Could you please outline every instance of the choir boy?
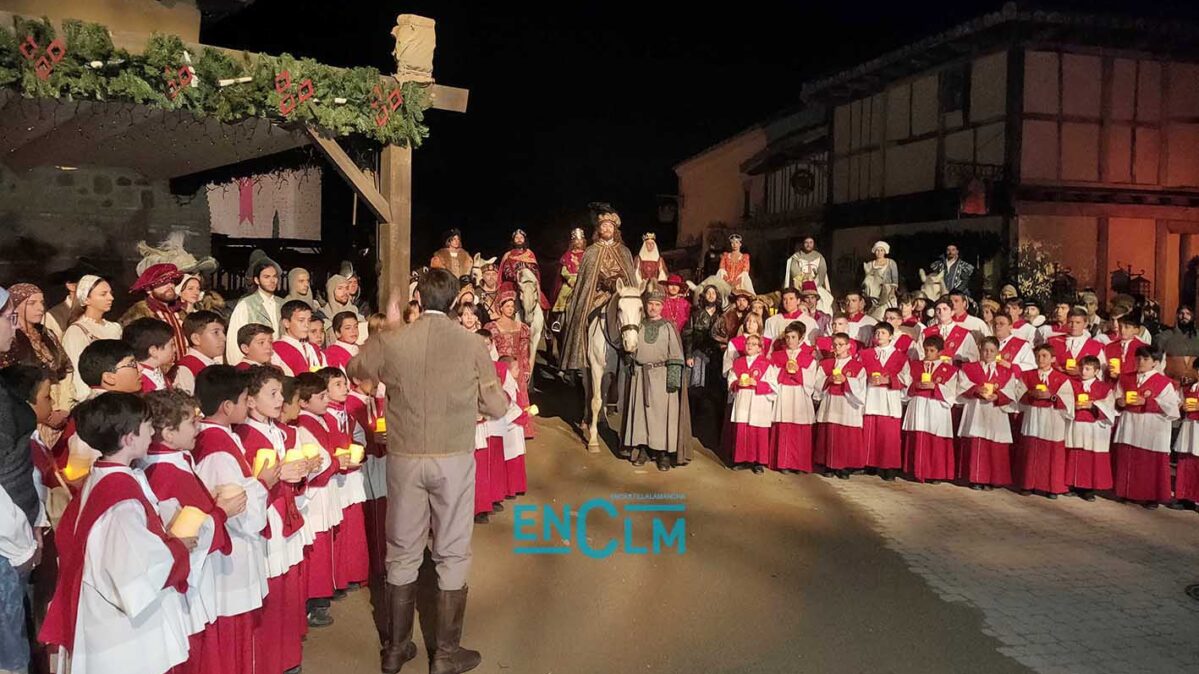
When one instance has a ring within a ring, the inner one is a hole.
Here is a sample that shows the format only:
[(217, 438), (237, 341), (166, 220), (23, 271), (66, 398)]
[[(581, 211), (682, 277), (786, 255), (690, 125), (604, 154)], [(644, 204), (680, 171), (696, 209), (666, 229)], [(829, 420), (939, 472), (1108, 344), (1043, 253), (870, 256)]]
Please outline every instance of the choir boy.
[(232, 542), (226, 527), (227, 518), (238, 516), (246, 507), (245, 493), (212, 495), (195, 472), (192, 454), (198, 432), (195, 399), (180, 390), (165, 389), (146, 394), (144, 399), (149, 411), (153, 432), (153, 438), (146, 457), (140, 462), (147, 480), (162, 509), (167, 505), (175, 512), (184, 507), (195, 507), (208, 515), (201, 538), (208, 542), (205, 557), (193, 562), (186, 596), (191, 618), (190, 653), (184, 671), (199, 674), (220, 674), (226, 666), (215, 626), (217, 593), (216, 582), (218, 559), (232, 553)]
[[(977, 344), (971, 331), (953, 319), (953, 306), (946, 300), (939, 300), (933, 305), (936, 321), (921, 333), (922, 342), (932, 337), (938, 337), (942, 346), (938, 350), (939, 356), (943, 361), (968, 362), (978, 361), (979, 356)], [(919, 348), (921, 358), (927, 353), (922, 344)]]
[(995, 361), (998, 366), (1013, 369), (1018, 376), (1022, 372), (1037, 369), (1031, 341), (1016, 333), (1013, 322), (1010, 317), (1004, 314), (997, 314), (993, 320), (993, 330), (999, 346)]
[[(366, 499), (363, 505), (363, 511), (368, 547), (371, 576), (381, 577), (385, 571), (387, 491), (385, 426), (380, 427), (381, 414), (374, 395), (380, 385), (373, 380), (353, 378), (345, 410), (356, 422), (356, 433), (361, 432), (366, 455), (362, 470)], [(486, 435), (485, 429), (483, 435), (485, 441)]]
[(1111, 489), (1113, 485), (1110, 445), (1113, 426), (1116, 420), (1116, 411), (1113, 386), (1102, 380), (1103, 364), (1096, 356), (1086, 356), (1080, 360), (1081, 378), (1072, 382), (1075, 405), (1074, 417), (1068, 422), (1066, 445), (1067, 450), (1066, 473), (1067, 485), (1084, 500), (1091, 501), (1095, 500), (1094, 491)]
[(281, 368), (281, 363), (275, 355), (273, 346), (274, 340), (272, 329), (267, 325), (251, 323), (241, 327), (236, 336), (237, 342), (243, 358), (237, 365), (238, 370), (245, 371), (254, 366), (264, 366), (269, 365)]
[(872, 342), (873, 336), (873, 328), (878, 322), (874, 317), (865, 314), (866, 303), (861, 293), (851, 292), (844, 297), (843, 303), (847, 320), (846, 333), (858, 343), (859, 348), (864, 348)]
[(326, 383), (329, 401), (325, 421), (335, 445), (335, 451), (340, 451), (341, 472), (335, 476), (343, 512), (342, 522), (334, 531), (334, 548), (335, 590), (342, 591), (366, 582), (369, 572), (369, 560), (363, 506), (367, 496), (361, 463), (356, 463), (348, 453), (350, 444), (359, 444), (365, 449), (365, 432), (346, 409), (349, 392), (348, 379), (343, 371), (334, 367), (327, 367), (316, 372)]
[(256, 670), (276, 674), (299, 668), (302, 657), (302, 639), (307, 629), (304, 548), (312, 542), (304, 520), (307, 499), (303, 482), (310, 470), (319, 470), (319, 459), (287, 460), (287, 452), (299, 449), (297, 429), (283, 423), (285, 407), (289, 399), (284, 394), (285, 379), (293, 383), (289, 392), (293, 402), (296, 396), (293, 378), (284, 378), (277, 369), (269, 367), (253, 367), (248, 376), (246, 421), (234, 427), (260, 480), (266, 484), (277, 478), (268, 490), (270, 502), (267, 512), (266, 565), (268, 593), (263, 602), (261, 617), (255, 631)]
[(786, 326), (775, 343), (783, 345), (771, 355), (770, 360), (777, 373), (777, 397), (774, 407), (773, 425), (770, 430), (770, 468), (784, 473), (813, 472), (813, 426), (815, 414), (812, 399), (818, 362), (813, 348), (805, 343), (807, 324), (796, 319)]
[(216, 313), (206, 310), (199, 310), (187, 316), (183, 323), (184, 335), (189, 345), (187, 352), (178, 360), (174, 376), (174, 387), (194, 395), (196, 376), (205, 368), (211, 365), (222, 363), (226, 341), (226, 326), (224, 320)]
[[(509, 415), (517, 415), (509, 421), (504, 429), (503, 452), (506, 481), (506, 498), (511, 499), (525, 494), (527, 487), (527, 476), (525, 460), (526, 449), (523, 428), (527, 425), (529, 412), (515, 404), (516, 397), (511, 397), (511, 391), (506, 387), (505, 392), (510, 394)], [(499, 359), (507, 367), (508, 377), (512, 379), (511, 386), (515, 386), (520, 377), (519, 363), (510, 356), (504, 356)], [(506, 378), (503, 386), (510, 386)], [(642, 452), (639, 458), (644, 458), (646, 453)]]
[(783, 335), (789, 324), (798, 321), (805, 325), (805, 335), (809, 342), (815, 338), (818, 328), (815, 319), (805, 311), (800, 299), (799, 291), (794, 288), (784, 288), (781, 293), (782, 310), (766, 320), (763, 336), (772, 340), (772, 352), (783, 348)]
[(770, 430), (773, 418), (773, 409), (777, 393), (777, 377), (771, 370), (770, 360), (762, 354), (762, 338), (757, 335), (748, 335), (745, 340), (745, 354), (735, 359), (727, 375), (731, 401), (731, 429), (726, 435), (726, 452), (736, 467), (752, 466), (753, 473), (762, 474), (770, 459)]
[(1074, 394), (1070, 378), (1056, 367), (1054, 346), (1043, 344), (1034, 349), (1038, 369), (1022, 373), (1023, 392), (1020, 402), (1022, 416), (1017, 467), (1017, 480), (1022, 493), (1037, 492), (1051, 499), (1067, 491), (1065, 439), (1068, 421), (1074, 417)]
[(300, 409), (296, 424), (299, 429), (299, 442), (306, 458), (318, 458), (320, 463), (315, 475), (310, 474), (307, 480), (306, 494), (310, 500), (305, 520), (314, 541), (306, 551), (308, 623), (310, 627), (324, 627), (334, 623), (328, 609), (335, 593), (334, 546), (334, 529), (342, 523), (343, 511), (335, 477), (342, 467), (336, 454), (335, 438), (326, 419), (329, 401), (327, 382), (317, 373), (305, 372), (298, 375), (296, 385)]
[[(1015, 403), (1020, 397), (1020, 370), (1014, 367), (1004, 367), (999, 364), (999, 340), (995, 337), (984, 337), (980, 349), (981, 361), (963, 364), (958, 375), (959, 400), (964, 404), (959, 427), (959, 460), (958, 475), (974, 489), (987, 489), (1012, 484), (1011, 454), (1012, 430), (1009, 415), (1015, 411)], [(1000, 320), (1009, 323), (1007, 315), (1000, 314), (995, 316), (997, 328)]]
[[(195, 448), (196, 473), (211, 492), (218, 495), (245, 494), (245, 509), (236, 516), (227, 518), (226, 526), (232, 542), (231, 554), (217, 558), (216, 635), (222, 649), (226, 671), (252, 671), (254, 660), (254, 628), (259, 620), (263, 598), (268, 590), (265, 559), (266, 547), (263, 532), (267, 525), (268, 489), (269, 485), (255, 478), (240, 439), (233, 431), (233, 426), (246, 421), (248, 377), (229, 365), (207, 367), (196, 380), (196, 394), (204, 419), (200, 425)], [(262, 479), (277, 480), (277, 474), (268, 473)]]
[(122, 340), (129, 344), (138, 363), (142, 393), (169, 388), (171, 384), (164, 373), (174, 365), (176, 358), (176, 349), (173, 330), (166, 322), (153, 318), (141, 318), (133, 321), (124, 329)]
[[(910, 384), (907, 393), (908, 402), (902, 426), (904, 470), (917, 481), (937, 483), (955, 478), (954, 435), (952, 409), (957, 393), (956, 379), (957, 369), (943, 351), (944, 341), (939, 334), (926, 333), (922, 345), (925, 357), (909, 361)], [(950, 308), (948, 302), (938, 302), (936, 306), (939, 319)], [(954, 325), (953, 329), (967, 333), (963, 338), (972, 344), (974, 340), (964, 328)]]
[(1142, 330), (1141, 319), (1134, 313), (1130, 313), (1120, 317), (1117, 321), (1119, 339), (1109, 342), (1104, 348), (1103, 357), (1105, 361), (1105, 372), (1110, 380), (1114, 383), (1124, 372), (1136, 371), (1136, 353), (1139, 348), (1148, 345), (1139, 338)]
[(332, 331), (337, 340), (325, 349), (325, 358), (329, 366), (345, 370), (347, 364), (358, 352), (359, 327), (357, 315), (352, 312), (339, 312), (333, 317), (331, 325)]
[(846, 333), (836, 333), (832, 338), (834, 352), (832, 357), (823, 360), (816, 372), (814, 398), (819, 401), (816, 417), (817, 422), (814, 461), (832, 471), (841, 479), (848, 479), (851, 472), (864, 467), (866, 451), (863, 442), (863, 414), (866, 398), (866, 374), (861, 362), (851, 354), (852, 339)]
[[(902, 333), (896, 336), (893, 324), (886, 322), (875, 326), (873, 340), (875, 347), (861, 351), (859, 357), (866, 374), (866, 398), (863, 413), (863, 442), (865, 449), (864, 465), (877, 471), (884, 480), (892, 481), (903, 466), (901, 431), (903, 411), (903, 392), (911, 385), (908, 353), (913, 341)], [(899, 312), (895, 309), (895, 318), (899, 319)]]
[(281, 312), (282, 336), (272, 344), (277, 364), (281, 365), (285, 375), (296, 376), (304, 372), (314, 372), (324, 367), (324, 362), (317, 348), (308, 341), (309, 325), (312, 315), (311, 307), (303, 300), (291, 300), (284, 303)]
[(1188, 504), (1193, 508), (1199, 501), (1199, 382), (1187, 387), (1183, 392), (1180, 411), (1182, 421), (1174, 447), (1177, 459), (1175, 486), (1175, 496), (1178, 501)]
[[(813, 342), (818, 352), (818, 357), (822, 360), (834, 357), (834, 335), (839, 334), (845, 334), (849, 337), (849, 320), (847, 314), (837, 314), (829, 320), (829, 334), (818, 336)], [(851, 337), (849, 348), (851, 355), (856, 356), (859, 350), (859, 343)]]
[(1158, 504), (1171, 502), (1170, 447), (1172, 425), (1180, 416), (1180, 401), (1171, 379), (1157, 370), (1162, 354), (1152, 347), (1142, 346), (1136, 352), (1137, 370), (1122, 373), (1117, 381), (1116, 404), (1121, 410), (1113, 441), (1116, 473), (1114, 479), (1117, 497), (1140, 503), (1148, 508), (1156, 508)]
[(143, 474), (131, 466), (145, 457), (153, 435), (145, 403), (135, 394), (112, 392), (80, 403), (73, 411), (77, 432), (84, 442), (101, 455), (84, 482), (80, 497), (72, 500), (63, 515), (56, 538), (59, 554), (58, 583), (39, 635), (39, 641), (59, 648), (58, 670), (82, 674), (163, 674), (184, 663), (188, 658), (191, 624), (185, 598), (190, 570), (189, 549), (207, 553), (196, 538), (180, 539), (169, 534), (161, 519), (153, 493)]
[(516, 402), (516, 379), (509, 370), (508, 364), (501, 360), (488, 333), (485, 337), (487, 347), (491, 354), (497, 375), (508, 401), (508, 407), (505, 416), (488, 420), (488, 495), (492, 511), (501, 512), (505, 510), (503, 503), (508, 494), (507, 473), (504, 451), (504, 441), (510, 422), (518, 418), (520, 414), (519, 406)]
[(905, 355), (905, 359), (910, 358), (915, 344), (914, 336), (918, 336), (920, 331), (914, 326), (905, 326), (901, 308), (889, 308), (884, 311), (884, 321), (892, 326), (892, 337), (891, 346)]
[[(1052, 338), (1069, 334), (1068, 315), (1072, 308), (1070, 303), (1066, 302), (1058, 302), (1054, 305), (1053, 322), (1046, 322), (1039, 327), (1037, 331), (1037, 340), (1039, 344), (1044, 344), (1049, 342)], [(1063, 363), (1058, 363), (1059, 369)]]
[(1090, 355), (1097, 358), (1104, 356), (1104, 346), (1092, 337), (1087, 328), (1088, 316), (1085, 309), (1077, 308), (1068, 310), (1066, 325), (1066, 334), (1049, 338), (1047, 342), (1054, 350), (1056, 366), (1073, 380), (1081, 379), (1080, 364), (1081, 359)]
[[(1036, 338), (1036, 328), (1025, 318), (1024, 309), (1024, 303), (1019, 297), (1012, 297), (1004, 301), (1004, 315), (1008, 317), (1011, 334), (1027, 343), (1031, 347)], [(1003, 348), (1001, 342), (1001, 353)]]

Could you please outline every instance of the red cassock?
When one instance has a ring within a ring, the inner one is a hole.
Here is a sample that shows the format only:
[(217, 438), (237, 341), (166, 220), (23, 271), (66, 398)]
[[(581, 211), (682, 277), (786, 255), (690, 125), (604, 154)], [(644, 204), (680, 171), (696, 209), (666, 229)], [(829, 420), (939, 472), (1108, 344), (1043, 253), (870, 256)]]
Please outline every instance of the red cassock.
[[(315, 533), (313, 544), (306, 557), (307, 589), (307, 598), (328, 598), (334, 594), (334, 553), (333, 530)], [(326, 487), (340, 469), (339, 460), (332, 456), (336, 449), (328, 431), (316, 418), (302, 413), (297, 421), (298, 425), (312, 435), (332, 459), (329, 466), (319, 474), (308, 479), (307, 484), (310, 488)]]
[[(1155, 451), (1127, 442), (1116, 442), (1111, 449), (1115, 455), (1115, 492), (1118, 497), (1139, 502), (1169, 503), (1172, 499), (1169, 451)], [(1173, 386), (1172, 380), (1163, 374), (1157, 373), (1138, 385), (1138, 374), (1134, 371), (1120, 375), (1119, 382), (1123, 391), (1137, 391), (1140, 398), (1145, 401), (1143, 405), (1125, 406), (1122, 411), (1121, 424), (1132, 423), (1132, 419), (1145, 415), (1160, 415), (1164, 410), (1157, 401), (1167, 389)], [(1141, 444), (1152, 444), (1152, 439), (1144, 438)]]
[[(912, 381), (908, 391), (909, 398), (904, 427), (905, 432), (903, 437), (904, 471), (920, 482), (931, 480), (952, 480), (955, 476), (955, 449), (952, 434), (952, 400), (947, 400), (941, 388), (951, 383), (958, 371), (950, 362), (940, 362), (930, 373), (931, 382), (935, 385), (932, 389), (920, 389), (922, 377), (926, 370), (925, 361), (913, 359), (909, 364)], [(935, 432), (936, 428), (950, 428), (948, 435)], [(955, 327), (952, 333), (961, 330), (969, 336), (969, 331)]]
[[(1111, 489), (1113, 485), (1112, 463), (1110, 452), (1093, 451), (1089, 448), (1074, 447), (1068, 439), (1067, 446), (1066, 473), (1067, 484), (1072, 488), (1092, 490), (1104, 490)], [(1102, 410), (1094, 406), (1083, 409), (1075, 408), (1073, 424), (1081, 426), (1107, 422), (1100, 430), (1106, 439), (1110, 437), (1110, 424), (1114, 419), (1108, 419)], [(1073, 393), (1077, 401), (1079, 394), (1086, 393), (1093, 403), (1107, 398), (1114, 393), (1110, 385), (1098, 380), (1092, 381), (1088, 391), (1081, 380), (1072, 380)]]
[[(1056, 368), (1065, 371), (1068, 360), (1074, 360), (1076, 368), (1081, 369), (1080, 359), (1089, 356), (1094, 356), (1102, 362), (1105, 354), (1104, 345), (1096, 340), (1088, 338), (1076, 352), (1071, 353), (1068, 347), (1068, 337), (1064, 335), (1058, 335), (1050, 338), (1047, 342), (1053, 350), (1056, 360)], [(1080, 375), (1071, 377), (1077, 379)]]
[[(726, 426), (730, 431), (726, 436), (726, 453), (731, 456), (734, 464), (749, 464), (768, 465), (770, 461), (770, 408), (760, 404), (755, 407), (755, 402), (761, 403), (774, 392), (771, 385), (763, 380), (771, 363), (765, 355), (759, 354), (751, 364), (746, 356), (736, 358), (730, 372), (733, 401), (732, 418)], [(755, 419), (755, 412), (767, 412), (764, 418)], [(753, 379), (753, 384), (742, 385), (743, 378)]]
[[(885, 362), (881, 362), (875, 349), (865, 349), (858, 355), (867, 376), (867, 402), (863, 417), (863, 442), (865, 450), (864, 463), (866, 467), (888, 470), (902, 469), (902, 457), (901, 416), (893, 416), (888, 414), (872, 413), (872, 393), (879, 389), (902, 392), (903, 385), (899, 378), (902, 371), (908, 364), (908, 354), (913, 342), (909, 336), (901, 334), (896, 340), (894, 349)], [(889, 382), (879, 387), (872, 384), (874, 372), (890, 377)]]
[(334, 367), (345, 370), (350, 360), (353, 358), (353, 354), (339, 342), (328, 347), (324, 352), (324, 359), (328, 366)]
[[(955, 325), (950, 330), (948, 335), (944, 337), (944, 348), (939, 352), (943, 356), (947, 356), (951, 359), (956, 358), (959, 349), (969, 340), (973, 341), (973, 336), (971, 332), (960, 325)], [(934, 325), (925, 329), (922, 334), (924, 338), (941, 335), (939, 326)]]
[(1132, 338), (1126, 346), (1118, 336), (1114, 340), (1105, 345), (1101, 356), (1104, 372), (1110, 374), (1113, 361), (1117, 364), (1116, 370), (1118, 374), (1136, 371), (1136, 359), (1135, 354), (1137, 349), (1146, 345), (1140, 339)]
[[(369, 559), (362, 500), (356, 503), (346, 503), (344, 498), (352, 490), (363, 490), (361, 467), (351, 469), (343, 465), (339, 471), (342, 488), (338, 491), (343, 495), (343, 520), (334, 530), (334, 576), (336, 589), (345, 590), (352, 584), (365, 582), (369, 574)], [(330, 403), (330, 411), (323, 415), (335, 448), (348, 448), (353, 441), (353, 419), (345, 412), (344, 403)], [(345, 424), (333, 412), (334, 406), (345, 415)], [(357, 481), (357, 485), (350, 486), (351, 479)], [(357, 491), (361, 496), (364, 491)]]
[[(366, 502), (362, 504), (370, 566), (370, 575), (381, 576), (385, 574), (387, 498), (385, 488), (368, 490)], [(375, 470), (385, 470), (386, 445), (378, 441), (376, 431), (376, 422), (380, 417), (375, 398), (367, 396), (360, 397), (353, 392), (346, 402), (346, 411), (364, 431), (366, 440), (365, 449), (368, 462), (375, 461), (381, 465), (373, 465)], [(364, 474), (369, 466), (363, 466)]]
[[(1063, 423), (1060, 438), (1055, 430), (1050, 434), (1048, 424), (1045, 432), (1037, 436), (1024, 429), (1020, 442), (1020, 464), (1018, 472), (1018, 484), (1021, 489), (1056, 494), (1065, 493), (1068, 488), (1066, 480), (1066, 464), (1065, 429)], [(1026, 416), (1035, 412), (1043, 413), (1049, 410), (1067, 411), (1066, 403), (1058, 395), (1064, 385), (1068, 385), (1069, 377), (1056, 369), (1049, 373), (1046, 384), (1048, 391), (1058, 397), (1054, 399), (1037, 399), (1031, 394), (1041, 382), (1039, 369), (1021, 374), (1027, 390), (1020, 404), (1032, 409), (1026, 412)], [(1035, 419), (1026, 418), (1025, 423), (1036, 423)], [(1041, 437), (1041, 435), (1052, 435), (1055, 437)]]
[[(1175, 449), (1177, 453), (1177, 461), (1175, 483), (1175, 497), (1180, 500), (1199, 502), (1199, 411), (1186, 412), (1182, 411), (1182, 426), (1179, 431), (1178, 439)], [(1184, 391), (1184, 399), (1199, 399), (1199, 384), (1193, 384)]]
[[(778, 397), (775, 404), (786, 409), (777, 410), (770, 430), (770, 450), (769, 467), (773, 470), (799, 470), (813, 473), (813, 438), (811, 400), (811, 388), (815, 382), (805, 382), (804, 374), (813, 364), (815, 352), (810, 346), (802, 344), (793, 362), (785, 348), (770, 355), (770, 363), (778, 369)], [(806, 420), (794, 413), (793, 408), (802, 408)]]
[[(1012, 483), (1011, 444), (983, 436), (989, 433), (981, 432), (975, 433), (965, 429), (958, 441), (958, 477), (972, 484), (996, 486), (1006, 486)], [(964, 363), (960, 369), (971, 387), (959, 395), (972, 401), (968, 404), (997, 408), (1010, 405), (1013, 401), (1004, 391), (1015, 375), (1012, 369), (996, 365), (993, 372), (988, 374), (983, 362)], [(1010, 420), (1002, 419), (1003, 428), (995, 430), (1000, 434), (1010, 438)], [(989, 383), (997, 397), (992, 401), (987, 401), (981, 397)], [(977, 424), (987, 423), (980, 412)]]
[[(817, 422), (814, 461), (832, 470), (859, 469), (865, 467), (865, 452), (862, 426), (836, 422), (841, 419)], [(823, 359), (819, 367), (823, 371), (824, 393), (826, 400), (822, 401), (821, 406), (838, 407), (849, 407), (853, 405), (844, 399), (850, 392), (850, 380), (859, 377), (863, 371), (863, 365), (852, 357), (841, 366), (842, 383), (833, 383), (833, 371), (836, 366), (836, 358)]]
[[(302, 562), (290, 567), (285, 574), (268, 578), (268, 594), (264, 599), (259, 621), (255, 626), (255, 671), (281, 672), (299, 665), (302, 660), (302, 641), (304, 629), (298, 625), (306, 625), (306, 581)], [(292, 537), (304, 526), (303, 517), (296, 504), (296, 495), (302, 493), (305, 487), (303, 483), (294, 485), (279, 481), (268, 493), (271, 508), (279, 514), (283, 527), (279, 534), (286, 538)], [(247, 452), (247, 459), (252, 461), (258, 450), (272, 448), (273, 443), (252, 425), (241, 424), (235, 430)], [(294, 428), (276, 424), (284, 433), (284, 448), (294, 447), (296, 443), (296, 432)]]

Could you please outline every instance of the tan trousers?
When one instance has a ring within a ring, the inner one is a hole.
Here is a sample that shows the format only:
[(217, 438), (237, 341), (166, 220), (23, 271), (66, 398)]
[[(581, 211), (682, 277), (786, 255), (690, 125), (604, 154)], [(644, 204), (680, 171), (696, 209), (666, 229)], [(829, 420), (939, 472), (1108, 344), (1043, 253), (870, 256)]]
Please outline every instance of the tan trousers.
[(416, 581), (423, 555), (432, 535), (432, 557), (437, 569), (439, 587), (443, 590), (457, 590), (465, 587), (471, 560), (471, 537), (473, 532), (475, 465), (473, 452), (457, 456), (436, 458), (421, 458), (389, 455), (387, 461), (388, 507), (387, 518), (387, 582), (394, 585), (405, 585)]

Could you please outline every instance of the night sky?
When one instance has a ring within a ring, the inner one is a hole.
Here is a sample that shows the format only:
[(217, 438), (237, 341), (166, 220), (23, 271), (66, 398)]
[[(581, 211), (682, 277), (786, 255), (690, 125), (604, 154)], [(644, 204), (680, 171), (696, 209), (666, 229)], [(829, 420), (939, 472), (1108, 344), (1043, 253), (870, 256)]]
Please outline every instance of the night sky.
[[(539, 11), (512, 8), (515, 3), (398, 1), (261, 0), (231, 17), (206, 22), (202, 38), (205, 43), (272, 53), (287, 52), (339, 66), (368, 65), (393, 73), (391, 28), (398, 13), (415, 13), (437, 20), (436, 79), (442, 83), (471, 89), (468, 113), (428, 112), (431, 136), (414, 155), (414, 263), (433, 250), (445, 228), (461, 227), (469, 250), (497, 254), (513, 227), (524, 227), (543, 256), (563, 249), (570, 228), (585, 225), (588, 201), (609, 201), (623, 214), (626, 242), (655, 227), (655, 195), (677, 192), (672, 166), (752, 124), (798, 104), (801, 82), (854, 64), (1002, 6), (999, 2), (810, 2), (725, 4), (718, 10), (699, 10), (700, 3), (561, 3)], [(1104, 8), (1150, 16), (1197, 14), (1191, 3), (1106, 1), (1055, 3), (1052, 8)], [(674, 233), (662, 231), (659, 238), (669, 246)]]

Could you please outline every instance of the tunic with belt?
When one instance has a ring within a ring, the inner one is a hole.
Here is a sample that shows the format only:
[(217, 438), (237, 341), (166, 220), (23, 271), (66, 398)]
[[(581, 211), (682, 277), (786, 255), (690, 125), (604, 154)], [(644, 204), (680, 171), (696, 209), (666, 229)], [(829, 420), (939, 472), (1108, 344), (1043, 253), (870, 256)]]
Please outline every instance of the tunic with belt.
[(680, 440), (680, 394), (684, 356), (680, 338), (670, 322), (662, 318), (643, 321), (640, 340), (637, 349), (633, 354), (634, 363), (631, 374), (627, 408), (622, 436), (622, 444), (629, 447), (644, 446), (656, 451), (677, 452)]

